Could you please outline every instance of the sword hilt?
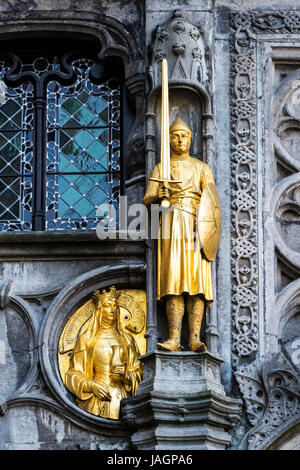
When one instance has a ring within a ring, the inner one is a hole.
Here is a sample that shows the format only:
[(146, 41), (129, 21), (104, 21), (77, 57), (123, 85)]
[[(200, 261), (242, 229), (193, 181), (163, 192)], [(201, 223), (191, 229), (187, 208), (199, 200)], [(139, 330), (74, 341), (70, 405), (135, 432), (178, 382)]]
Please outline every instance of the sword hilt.
[[(169, 179), (164, 179), (150, 178), (148, 179), (156, 182), (160, 182), (163, 183), (163, 187), (168, 187), (168, 184), (173, 183), (182, 183), (182, 181), (178, 181)], [(162, 198), (160, 203), (161, 207), (168, 208), (170, 207), (170, 203), (168, 198)]]

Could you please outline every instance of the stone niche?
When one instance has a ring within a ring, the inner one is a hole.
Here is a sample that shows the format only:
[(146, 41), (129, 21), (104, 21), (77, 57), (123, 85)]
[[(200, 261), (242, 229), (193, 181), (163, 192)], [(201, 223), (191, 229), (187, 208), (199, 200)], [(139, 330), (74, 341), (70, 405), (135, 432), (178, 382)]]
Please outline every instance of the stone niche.
[[(202, 122), (203, 104), (200, 96), (196, 91), (187, 87), (185, 88), (180, 88), (172, 87), (169, 92), (169, 116), (170, 124), (179, 117), (185, 121), (192, 131), (193, 137), (190, 151), (191, 156), (199, 158), (202, 160), (203, 151), (202, 136)], [(161, 96), (159, 95), (155, 103), (155, 110), (157, 129), (157, 155), (159, 155), (160, 143), (160, 136), (161, 116), (160, 112), (161, 102)]]

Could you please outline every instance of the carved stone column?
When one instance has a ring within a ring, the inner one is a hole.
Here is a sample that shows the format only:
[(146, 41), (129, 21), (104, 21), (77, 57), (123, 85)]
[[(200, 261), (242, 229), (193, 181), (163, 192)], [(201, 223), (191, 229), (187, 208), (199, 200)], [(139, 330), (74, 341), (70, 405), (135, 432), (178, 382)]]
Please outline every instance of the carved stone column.
[(144, 364), (144, 378), (135, 397), (123, 400), (122, 407), (122, 416), (131, 431), (131, 442), (136, 449), (143, 450), (177, 450), (202, 450), (217, 449), (224, 450), (229, 446), (231, 439), (230, 431), (240, 418), (242, 401), (227, 397), (220, 380), (220, 366), (223, 361), (220, 357), (207, 353), (155, 351), (140, 358)]

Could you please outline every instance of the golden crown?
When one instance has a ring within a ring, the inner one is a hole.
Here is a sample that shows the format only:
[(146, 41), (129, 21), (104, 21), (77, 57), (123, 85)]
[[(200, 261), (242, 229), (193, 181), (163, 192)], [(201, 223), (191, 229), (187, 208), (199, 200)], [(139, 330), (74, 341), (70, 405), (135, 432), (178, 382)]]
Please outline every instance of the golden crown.
[(104, 299), (108, 297), (113, 299), (116, 301), (118, 300), (119, 294), (116, 289), (115, 286), (111, 286), (109, 292), (105, 291), (107, 290), (102, 290), (102, 291), (101, 295), (99, 290), (95, 290), (92, 297), (92, 300), (95, 306), (100, 300), (100, 303), (103, 303)]

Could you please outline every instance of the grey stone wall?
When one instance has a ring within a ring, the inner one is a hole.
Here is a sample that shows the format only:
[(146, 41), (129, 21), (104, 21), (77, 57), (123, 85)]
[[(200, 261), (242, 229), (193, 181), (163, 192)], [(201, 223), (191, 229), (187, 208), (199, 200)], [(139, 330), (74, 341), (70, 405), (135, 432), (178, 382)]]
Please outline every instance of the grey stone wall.
[[(235, 428), (231, 445), (233, 449), (300, 448), (299, 433), (300, 410), (299, 397), (300, 330), (299, 303), (300, 284), (299, 229), (299, 133), (300, 7), (290, 0), (273, 1), (247, 0), (107, 1), (44, 0), (30, 1), (11, 0), (0, 4), (0, 42), (24, 32), (64, 31), (81, 32), (98, 37), (102, 45), (102, 56), (115, 54), (123, 61), (127, 88), (136, 106), (135, 122), (127, 144), (127, 167), (126, 191), (132, 202), (141, 201), (145, 179), (156, 160), (159, 146), (159, 104), (153, 73), (157, 28), (170, 23), (176, 10), (184, 10), (186, 22), (201, 32), (193, 48), (194, 39), (182, 40), (186, 54), (182, 75), (172, 77), (171, 108), (192, 109), (191, 116), (197, 116), (197, 137), (192, 151), (212, 166), (222, 207), (222, 237), (217, 259), (214, 263), (215, 301), (207, 316), (206, 333), (210, 350), (223, 358), (222, 381), (227, 395), (243, 399), (243, 419)], [(99, 241), (93, 233), (0, 233), (0, 449), (124, 449), (130, 446), (129, 430), (123, 420), (115, 423), (80, 412), (60, 381), (56, 359), (59, 334), (74, 308), (89, 296), (93, 289), (112, 284), (148, 288), (148, 351), (155, 349), (155, 341), (162, 327), (154, 298), (155, 260), (152, 243), (141, 241)], [(200, 65), (207, 67), (207, 80), (188, 74), (201, 42), (205, 45)]]

